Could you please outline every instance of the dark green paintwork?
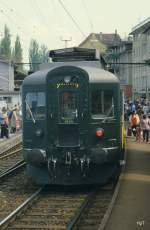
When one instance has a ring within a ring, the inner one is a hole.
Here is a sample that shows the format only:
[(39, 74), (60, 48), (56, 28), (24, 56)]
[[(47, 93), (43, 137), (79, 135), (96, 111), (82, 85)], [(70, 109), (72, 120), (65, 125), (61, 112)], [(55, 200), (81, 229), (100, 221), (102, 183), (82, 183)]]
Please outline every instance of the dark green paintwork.
[[(58, 158), (62, 168), (65, 161), (66, 151), (72, 152), (74, 158), (77, 158), (77, 165), (74, 166), (80, 168), (79, 159), (84, 156), (91, 157), (93, 149), (106, 147), (120, 146), (114, 158), (117, 164), (120, 158), (121, 146), (121, 118), (122, 112), (121, 103), (120, 86), (119, 81), (115, 78), (113, 81), (113, 75), (108, 73), (110, 79), (105, 81), (104, 77), (99, 79), (98, 76), (99, 71), (96, 69), (97, 73), (94, 72), (94, 80), (92, 80), (92, 67), (85, 70), (77, 66), (68, 66), (62, 65), (57, 68), (53, 68), (49, 71), (41, 72), (41, 78), (39, 71), (37, 74), (40, 84), (35, 84), (36, 72), (34, 75), (33, 73), (34, 81), (31, 74), (31, 86), (29, 76), (23, 86), (23, 114), (25, 114), (25, 97), (27, 92), (40, 91), (44, 91), (46, 94), (46, 106), (45, 110), (46, 116), (46, 120), (37, 120), (35, 125), (31, 120), (27, 121), (23, 116), (23, 144), (25, 149), (35, 148), (46, 149), (47, 159), (50, 159), (52, 156)], [(107, 120), (104, 122), (100, 119), (92, 119), (91, 114), (91, 89), (113, 90), (114, 94), (114, 105), (115, 119), (111, 120)], [(74, 124), (61, 124), (59, 117), (59, 108), (60, 104), (58, 95), (60, 91), (68, 89), (71, 91), (76, 92), (77, 98), (78, 118)], [(77, 134), (78, 138), (78, 144), (69, 147), (60, 146), (59, 141), (60, 130), (67, 130), (70, 136), (74, 129)], [(62, 86), (58, 86), (62, 81), (66, 75), (73, 76), (78, 76), (78, 87), (70, 86), (66, 85)], [(98, 139), (95, 134), (97, 128), (104, 128), (104, 136), (102, 139)], [(35, 135), (37, 129), (42, 129), (44, 134), (41, 138)], [(33, 169), (30, 167), (31, 173), (33, 173), (36, 178), (35, 172), (37, 172), (38, 168)], [(44, 172), (47, 178), (47, 169), (42, 172), (40, 167), (41, 178)], [(112, 165), (112, 169), (110, 165), (110, 172), (114, 170), (115, 165)], [(66, 181), (63, 177), (64, 184), (71, 183)], [(102, 181), (101, 179), (96, 178), (95, 181)], [(56, 183), (60, 183), (60, 179), (59, 177)], [(87, 70), (90, 69), (90, 77)], [(116, 139), (116, 141), (112, 141), (109, 139)], [(103, 172), (102, 168), (98, 169)], [(48, 184), (53, 182), (47, 181)], [(108, 179), (109, 174), (108, 172), (107, 177)], [(107, 78), (107, 73), (105, 73), (105, 74)], [(75, 180), (78, 181), (77, 177)], [(105, 181), (104, 177), (103, 181)]]

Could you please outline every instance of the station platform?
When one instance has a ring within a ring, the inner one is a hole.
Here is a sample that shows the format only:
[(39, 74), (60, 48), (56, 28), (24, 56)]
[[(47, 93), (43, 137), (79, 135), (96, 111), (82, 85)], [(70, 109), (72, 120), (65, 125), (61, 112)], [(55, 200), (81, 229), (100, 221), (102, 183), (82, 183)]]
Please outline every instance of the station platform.
[(116, 201), (114, 205), (108, 222), (104, 230), (140, 230), (138, 229), (146, 230), (150, 230), (150, 144), (142, 143), (137, 143), (134, 138), (130, 137), (132, 138), (127, 138), (127, 148), (126, 165), (120, 181), (120, 187)]

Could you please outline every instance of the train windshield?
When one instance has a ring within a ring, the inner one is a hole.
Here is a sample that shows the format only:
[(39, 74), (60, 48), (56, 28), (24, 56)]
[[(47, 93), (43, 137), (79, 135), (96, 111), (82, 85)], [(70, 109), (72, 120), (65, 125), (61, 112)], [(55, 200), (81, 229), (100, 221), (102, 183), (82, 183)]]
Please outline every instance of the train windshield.
[(60, 93), (60, 112), (61, 122), (66, 123), (72, 123), (76, 122), (77, 117), (78, 115), (76, 103), (76, 96), (75, 92), (69, 91), (65, 91)]
[(108, 117), (114, 117), (114, 104), (113, 91), (109, 90), (94, 90), (92, 91), (91, 100), (92, 105), (91, 106), (92, 118), (95, 119), (99, 119)]
[(26, 94), (25, 103), (26, 101), (26, 111), (25, 116), (27, 120), (34, 120), (32, 121), (42, 119), (46, 118), (45, 117), (45, 93), (43, 92), (30, 92)]

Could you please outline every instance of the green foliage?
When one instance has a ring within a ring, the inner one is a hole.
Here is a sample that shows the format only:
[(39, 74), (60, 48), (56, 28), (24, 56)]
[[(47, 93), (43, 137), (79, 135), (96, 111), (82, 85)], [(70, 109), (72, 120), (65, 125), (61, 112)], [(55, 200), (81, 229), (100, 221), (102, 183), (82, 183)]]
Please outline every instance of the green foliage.
[(43, 43), (40, 48), (40, 59), (41, 63), (45, 63), (48, 62), (48, 49)]
[(39, 45), (35, 39), (32, 39), (30, 43), (29, 52), (29, 62), (31, 63), (30, 65), (30, 69), (34, 71), (40, 70), (39, 69), (39, 64), (45, 62), (47, 62), (48, 58), (48, 50), (46, 46), (44, 45), (43, 44), (40, 48)]
[[(12, 60), (16, 63), (21, 63), (23, 59), (22, 53), (23, 53), (21, 45), (19, 36), (17, 34), (16, 39), (12, 55)], [(19, 67), (18, 65), (18, 70), (22, 71), (23, 69), (22, 65), (20, 65)]]
[(3, 59), (4, 58), (8, 60), (11, 60), (11, 37), (9, 29), (7, 26), (8, 25), (5, 25), (4, 30), (4, 37), (2, 39), (0, 43), (0, 55)]
[(39, 69), (39, 65), (34, 63), (40, 63), (40, 57), (39, 50), (39, 46), (36, 40), (34, 39), (32, 39), (30, 43), (29, 52), (29, 62), (31, 63), (30, 65), (30, 69), (34, 71), (40, 70)]
[[(12, 52), (11, 51), (11, 37), (9, 28), (8, 28), (6, 24), (4, 27), (4, 35), (0, 42), (0, 57), (5, 59), (9, 61), (13, 60), (14, 63), (21, 63), (23, 60), (23, 48), (22, 50), (20, 39), (18, 34), (16, 37), (16, 38), (14, 46)], [(48, 62), (48, 49), (43, 43), (40, 47), (39, 45), (35, 39), (32, 39), (30, 43), (29, 52), (29, 62), (31, 63), (30, 68), (31, 70), (35, 71), (39, 70), (39, 64), (36, 63), (41, 63)], [(21, 71), (23, 71), (23, 67), (22, 65), (18, 65), (17, 69)]]
[(23, 53), (21, 45), (19, 36), (17, 34), (14, 47), (12, 57), (14, 62), (22, 62), (23, 56), (22, 58), (22, 53)]

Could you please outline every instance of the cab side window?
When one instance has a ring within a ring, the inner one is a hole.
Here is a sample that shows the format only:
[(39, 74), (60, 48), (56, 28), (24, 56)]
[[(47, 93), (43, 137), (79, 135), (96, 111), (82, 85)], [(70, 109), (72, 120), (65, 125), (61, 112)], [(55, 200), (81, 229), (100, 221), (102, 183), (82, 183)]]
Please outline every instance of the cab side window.
[(33, 115), (33, 118), (36, 120), (45, 119), (45, 93), (43, 92), (30, 92), (26, 94), (25, 102), (26, 104), (26, 109), (25, 116), (27, 120), (31, 120)]
[(114, 116), (114, 106), (113, 91), (109, 90), (93, 90), (91, 94), (91, 110), (92, 118), (95, 119), (106, 117), (110, 117)]

